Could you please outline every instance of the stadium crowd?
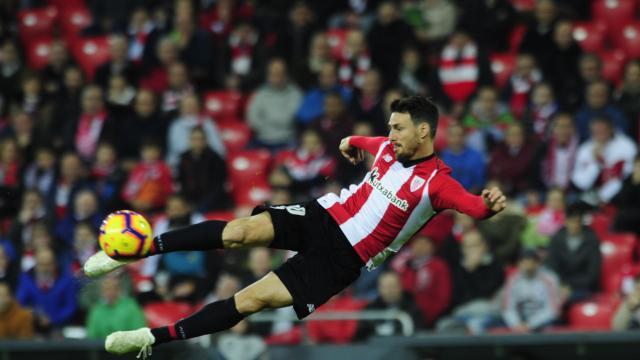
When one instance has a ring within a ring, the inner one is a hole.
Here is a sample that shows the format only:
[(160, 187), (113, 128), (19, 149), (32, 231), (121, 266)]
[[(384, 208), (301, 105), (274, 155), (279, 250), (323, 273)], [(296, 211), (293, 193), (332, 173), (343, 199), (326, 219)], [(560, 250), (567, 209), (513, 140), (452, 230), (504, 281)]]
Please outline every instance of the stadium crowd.
[[(249, 214), (257, 203), (284, 204), (307, 199), (359, 182), (368, 165), (353, 166), (339, 156), (338, 141), (349, 134), (386, 135), (390, 101), (409, 94), (429, 96), (442, 111), (436, 137), (437, 151), (466, 189), (476, 193), (493, 183), (509, 194), (508, 210), (480, 224), (461, 214), (441, 213), (383, 267), (368, 273), (317, 311), (395, 308), (409, 313), (419, 330), (479, 333), (490, 331), (534, 332), (558, 328), (619, 330), (640, 327), (640, 273), (637, 237), (640, 233), (640, 157), (636, 156), (640, 130), (640, 55), (632, 40), (620, 34), (637, 16), (627, 9), (613, 21), (599, 0), (478, 1), (452, 0), (352, 1), (236, 0), (11, 0), (0, 3), (0, 338), (62, 337), (64, 326), (86, 326), (87, 337), (100, 338), (114, 331), (172, 322), (206, 302), (228, 297), (284, 260), (288, 254), (259, 248), (246, 252), (183, 252), (148, 258), (98, 282), (88, 282), (80, 266), (97, 248), (98, 228), (104, 216), (115, 209), (134, 209), (151, 219), (156, 234), (208, 218), (228, 219)], [(400, 332), (399, 325), (392, 321), (310, 322), (309, 335), (315, 342), (347, 342)], [(255, 333), (271, 343), (297, 343), (302, 337), (295, 323), (243, 323), (224, 336)], [(619, 8), (636, 10), (636, 0), (618, 0)]]

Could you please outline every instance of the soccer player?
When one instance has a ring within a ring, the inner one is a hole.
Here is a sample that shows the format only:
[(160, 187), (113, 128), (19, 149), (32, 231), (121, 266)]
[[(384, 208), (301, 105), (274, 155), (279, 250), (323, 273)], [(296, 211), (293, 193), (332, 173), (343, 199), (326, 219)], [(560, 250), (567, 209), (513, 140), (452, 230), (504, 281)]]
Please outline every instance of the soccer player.
[[(340, 196), (330, 193), (309, 202), (278, 206), (257, 206), (252, 216), (227, 222), (211, 220), (156, 236), (148, 256), (175, 251), (266, 247), (298, 251), (295, 255), (278, 268), (229, 298), (208, 304), (197, 312), (168, 326), (113, 333), (106, 338), (105, 349), (116, 354), (138, 351), (145, 357), (153, 346), (175, 340), (191, 338), (228, 329), (249, 315), (267, 309), (292, 305), (301, 320), (357, 279), (363, 266), (374, 268), (399, 249), (434, 216), (447, 209), (454, 209), (478, 219), (488, 218), (506, 207), (506, 198), (498, 188), (484, 189), (479, 197), (468, 193), (450, 175), (450, 169), (435, 155), (433, 142), (438, 122), (438, 109), (426, 98), (414, 96), (394, 101), (391, 105), (388, 137), (348, 137), (341, 140), (340, 151), (353, 165), (363, 160), (365, 151), (375, 156), (373, 165), (360, 184), (342, 190)], [(96, 277), (126, 264), (132, 260), (114, 260), (99, 251), (84, 264), (86, 276)]]

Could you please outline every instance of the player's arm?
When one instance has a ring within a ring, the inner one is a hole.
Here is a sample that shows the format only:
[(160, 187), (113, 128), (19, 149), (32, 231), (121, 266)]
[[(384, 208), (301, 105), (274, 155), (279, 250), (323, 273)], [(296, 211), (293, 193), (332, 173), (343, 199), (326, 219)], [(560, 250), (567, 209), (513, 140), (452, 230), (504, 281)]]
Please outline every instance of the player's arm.
[(479, 196), (469, 193), (456, 181), (448, 175), (442, 175), (434, 178), (431, 184), (433, 191), (431, 196), (431, 200), (434, 208), (438, 211), (449, 209), (453, 209), (457, 211), (468, 215), (476, 219), (485, 219), (492, 216), (501, 211), (506, 207), (506, 198), (498, 188), (484, 189)]
[(350, 136), (342, 139), (339, 148), (340, 151), (345, 158), (355, 165), (364, 159), (364, 155), (363, 151), (366, 151), (375, 156), (381, 145), (388, 139), (385, 137), (377, 137), (355, 136)]

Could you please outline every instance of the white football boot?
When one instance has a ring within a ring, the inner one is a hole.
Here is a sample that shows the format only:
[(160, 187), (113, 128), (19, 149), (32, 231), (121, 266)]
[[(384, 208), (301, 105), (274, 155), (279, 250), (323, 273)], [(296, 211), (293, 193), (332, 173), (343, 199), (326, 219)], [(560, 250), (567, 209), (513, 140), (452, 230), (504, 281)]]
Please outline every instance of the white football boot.
[(138, 352), (137, 358), (145, 359), (151, 355), (152, 351), (152, 346), (155, 342), (155, 338), (152, 334), (149, 328), (145, 327), (136, 330), (128, 331), (120, 331), (110, 334), (105, 341), (105, 350), (110, 353), (120, 355), (132, 352)]
[(83, 266), (84, 272), (88, 277), (93, 278), (106, 274), (116, 269), (126, 265), (137, 260), (138, 259), (118, 260), (114, 259), (110, 257), (103, 251), (98, 251), (87, 260)]

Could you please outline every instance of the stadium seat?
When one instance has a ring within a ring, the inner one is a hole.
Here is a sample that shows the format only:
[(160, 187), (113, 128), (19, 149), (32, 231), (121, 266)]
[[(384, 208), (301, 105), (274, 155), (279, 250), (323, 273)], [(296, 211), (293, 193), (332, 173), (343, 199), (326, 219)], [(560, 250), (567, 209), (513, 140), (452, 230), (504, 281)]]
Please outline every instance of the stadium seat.
[(251, 131), (248, 125), (243, 122), (235, 121), (237, 122), (222, 123), (217, 125), (220, 132), (222, 140), (229, 154), (234, 154), (244, 149), (251, 139)]
[(436, 151), (440, 151), (447, 147), (447, 130), (449, 126), (453, 120), (447, 116), (441, 115), (438, 122), (434, 144)]
[(578, 303), (571, 306), (568, 312), (568, 319), (569, 327), (574, 330), (587, 331), (603, 331), (610, 330), (611, 326), (611, 320), (615, 312), (618, 302), (615, 298), (606, 299), (595, 299), (588, 301)]
[(228, 162), (229, 166), (229, 178), (232, 185), (231, 193), (237, 205), (242, 206), (250, 206), (262, 203), (268, 199), (270, 195), (270, 188), (268, 182), (268, 178), (271, 161), (271, 154), (266, 150), (246, 150), (229, 156)]
[(607, 34), (610, 40), (615, 44), (617, 36), (624, 26), (632, 22), (635, 16), (636, 6), (636, 0), (596, 0), (592, 2), (592, 16), (594, 20), (603, 22), (606, 26)]
[(627, 57), (625, 51), (618, 49), (612, 49), (614, 50), (605, 51), (599, 54), (603, 64), (602, 75), (605, 80), (615, 85), (617, 85), (621, 82), (623, 75), (625, 65), (627, 61)]
[(348, 29), (335, 28), (327, 31), (326, 34), (330, 48), (331, 48), (331, 54), (334, 59), (338, 59), (342, 57), (346, 41), (348, 35), (350, 30)]
[(214, 91), (204, 94), (204, 107), (206, 111), (217, 123), (230, 122), (234, 122), (241, 118), (241, 114), (243, 98), (241, 92), (231, 91)]
[(590, 226), (597, 235), (601, 238), (609, 234), (610, 230), (613, 220), (613, 218), (607, 214), (602, 212), (600, 212), (591, 214)]
[(227, 221), (227, 222), (235, 219), (236, 218), (235, 214), (231, 211), (212, 211), (204, 214), (205, 218), (208, 220), (220, 220)]
[(491, 55), (491, 68), (494, 75), (495, 84), (498, 88), (502, 88), (506, 85), (509, 80), (512, 73), (515, 67), (515, 61), (516, 57), (514, 54), (506, 53), (499, 53)]
[(53, 39), (49, 37), (40, 37), (28, 41), (25, 45), (25, 51), (27, 62), (28, 67), (32, 69), (39, 70), (43, 68), (48, 64), (49, 60), (50, 49)]
[(579, 44), (583, 51), (590, 53), (595, 52), (601, 52), (604, 47), (606, 36), (607, 26), (602, 22), (575, 22), (573, 28), (573, 39)]
[(607, 293), (611, 293), (617, 291), (618, 285), (615, 281), (615, 276), (623, 267), (633, 263), (633, 255), (636, 244), (636, 237), (632, 234), (627, 234), (621, 233), (619, 234), (608, 234), (601, 238), (600, 246), (602, 257), (601, 280), (603, 290)]
[(48, 3), (52, 6), (56, 7), (59, 11), (68, 9), (73, 8), (86, 7), (86, 1), (84, 0), (48, 0)]
[(603, 288), (605, 292), (611, 295), (621, 294), (624, 295), (628, 294), (634, 290), (635, 284), (635, 279), (640, 273), (640, 264), (625, 264), (614, 274), (605, 280), (610, 283), (603, 283)]
[(640, 57), (640, 22), (635, 22), (627, 24), (623, 27), (619, 34), (619, 47), (625, 51), (626, 55), (630, 58), (636, 58)]
[(108, 61), (110, 57), (109, 38), (105, 36), (103, 37), (83, 38), (79, 38), (74, 41), (71, 46), (71, 52), (76, 61), (86, 74), (89, 80), (91, 80), (97, 67)]
[(53, 33), (56, 20), (57, 20), (58, 12), (55, 7), (49, 6), (47, 7), (21, 10), (18, 14), (18, 30), (23, 42), (40, 37), (50, 37)]
[(525, 35), (527, 28), (523, 25), (518, 25), (513, 28), (509, 37), (510, 51), (510, 52), (514, 54), (518, 53), (519, 48), (522, 41)]
[(183, 302), (175, 302), (172, 301), (168, 302), (157, 302), (146, 305), (143, 309), (148, 327), (157, 327), (166, 326), (179, 320), (191, 314), (194, 309), (190, 304)]
[(80, 32), (92, 23), (92, 16), (89, 10), (85, 7), (66, 7), (64, 11), (62, 12), (60, 17), (61, 25), (61, 29), (64, 36), (69, 42), (79, 36)]

